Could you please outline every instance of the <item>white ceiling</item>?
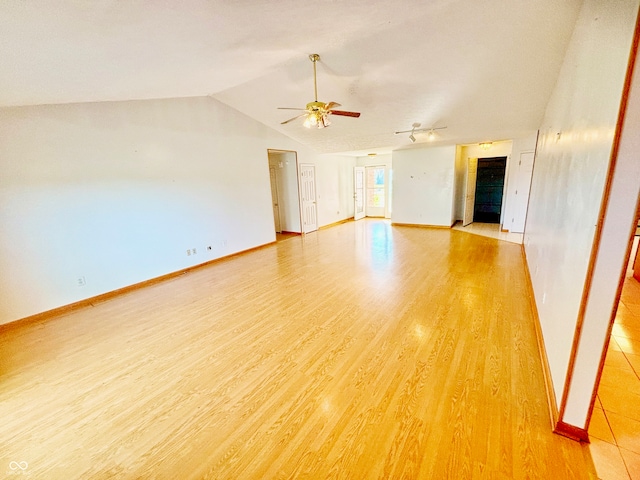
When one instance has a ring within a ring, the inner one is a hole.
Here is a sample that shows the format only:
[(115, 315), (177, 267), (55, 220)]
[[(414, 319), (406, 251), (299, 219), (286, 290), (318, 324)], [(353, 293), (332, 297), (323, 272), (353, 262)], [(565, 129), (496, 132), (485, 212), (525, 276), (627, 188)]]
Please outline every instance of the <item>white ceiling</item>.
[[(451, 144), (515, 138), (538, 128), (555, 82), (582, 0), (407, 0), (385, 1), (359, 0), (188, 0), (184, 1), (136, 0), (53, 0), (47, 1), (5, 0), (0, 5), (0, 106), (9, 106), (199, 96), (209, 95), (322, 153), (337, 152), (381, 152), (411, 144), (407, 135), (395, 136), (393, 131), (410, 129), (414, 121), (426, 126), (448, 126), (439, 132), (439, 142)], [(318, 52), (318, 100), (340, 102), (344, 110), (361, 111), (360, 119), (332, 116), (333, 125), (323, 130), (303, 128), (301, 120), (283, 126), (279, 123), (296, 114), (276, 107), (302, 107), (313, 99), (313, 67), (307, 55)], [(418, 142), (426, 141), (426, 135), (418, 135)]]

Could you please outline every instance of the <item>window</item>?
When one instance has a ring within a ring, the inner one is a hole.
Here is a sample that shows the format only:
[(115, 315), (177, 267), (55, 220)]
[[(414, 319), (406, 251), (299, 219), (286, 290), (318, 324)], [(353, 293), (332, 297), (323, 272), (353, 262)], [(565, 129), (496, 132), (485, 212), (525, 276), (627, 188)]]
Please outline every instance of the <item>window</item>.
[(385, 204), (385, 168), (383, 167), (367, 168), (367, 207), (384, 208)]

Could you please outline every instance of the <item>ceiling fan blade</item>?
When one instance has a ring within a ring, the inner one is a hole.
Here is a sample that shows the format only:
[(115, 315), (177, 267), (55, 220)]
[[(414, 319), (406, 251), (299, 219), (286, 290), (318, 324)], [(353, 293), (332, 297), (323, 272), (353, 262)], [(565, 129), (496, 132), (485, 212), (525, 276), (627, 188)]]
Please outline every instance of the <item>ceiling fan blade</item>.
[(361, 113), (359, 112), (342, 111), (338, 110), (332, 110), (328, 113), (330, 113), (334, 115), (352, 117), (356, 118), (360, 117)]
[(287, 120), (282, 122), (281, 121), (281, 125), (283, 125), (293, 121), (297, 119), (306, 115), (307, 115), (306, 111), (305, 113), (303, 113)]
[(306, 111), (306, 109), (305, 108), (301, 108), (285, 107), (277, 107), (277, 109), (289, 110), (293, 110)]
[(339, 107), (342, 105), (336, 102), (330, 102), (325, 105), (325, 110), (327, 110), (327, 111), (332, 109), (335, 107)]

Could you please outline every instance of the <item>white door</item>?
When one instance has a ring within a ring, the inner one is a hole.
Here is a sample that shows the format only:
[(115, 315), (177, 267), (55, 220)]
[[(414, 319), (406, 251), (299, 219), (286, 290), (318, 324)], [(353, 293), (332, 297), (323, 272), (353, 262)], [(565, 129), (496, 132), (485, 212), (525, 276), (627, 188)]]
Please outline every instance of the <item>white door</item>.
[(511, 232), (523, 233), (525, 225), (532, 175), (534, 160), (534, 152), (522, 152), (520, 156), (516, 183), (515, 200), (512, 219)]
[(385, 217), (386, 195), (386, 191), (385, 166), (372, 166), (370, 167), (366, 167), (366, 195), (365, 206), (366, 216), (373, 217)]
[(315, 165), (300, 164), (300, 181), (301, 203), (302, 233), (309, 233), (317, 230), (317, 211), (316, 200), (315, 177)]
[(468, 225), (473, 222), (474, 212), (475, 198), (478, 158), (469, 158), (468, 160), (467, 177), (464, 214), (463, 225), (464, 226)]
[(275, 230), (277, 233), (281, 233), (281, 226), (280, 213), (278, 192), (277, 185), (277, 170), (275, 166), (269, 166), (270, 174), (270, 178), (272, 198), (273, 213), (274, 217)]
[(365, 186), (365, 167), (354, 167), (354, 212), (355, 210), (354, 219), (358, 220), (365, 217), (365, 206), (364, 202)]

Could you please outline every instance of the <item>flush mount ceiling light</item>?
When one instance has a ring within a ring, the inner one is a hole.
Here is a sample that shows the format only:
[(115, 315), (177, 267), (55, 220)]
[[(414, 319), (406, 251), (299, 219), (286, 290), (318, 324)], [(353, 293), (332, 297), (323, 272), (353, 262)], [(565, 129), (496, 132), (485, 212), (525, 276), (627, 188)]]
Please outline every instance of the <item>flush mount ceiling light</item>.
[(492, 142), (481, 142), (483, 143), (479, 143), (479, 145), (482, 149), (487, 150), (491, 148), (492, 146)]
[(415, 133), (424, 132), (428, 132), (428, 141), (434, 141), (436, 136), (435, 131), (447, 128), (448, 127), (440, 127), (420, 128), (421, 124), (416, 122), (412, 124), (412, 130), (397, 131), (393, 133), (397, 135), (399, 134), (410, 133), (409, 138), (412, 143), (415, 143), (416, 141)]

